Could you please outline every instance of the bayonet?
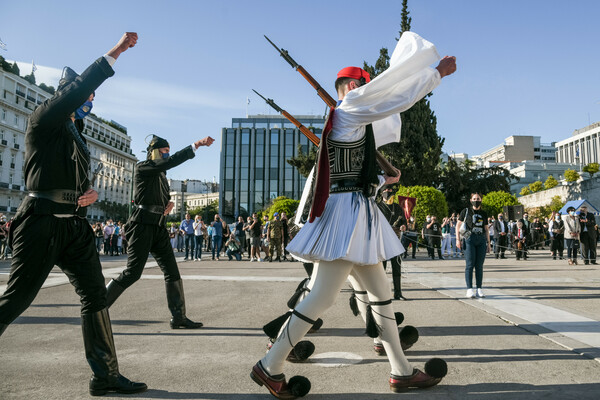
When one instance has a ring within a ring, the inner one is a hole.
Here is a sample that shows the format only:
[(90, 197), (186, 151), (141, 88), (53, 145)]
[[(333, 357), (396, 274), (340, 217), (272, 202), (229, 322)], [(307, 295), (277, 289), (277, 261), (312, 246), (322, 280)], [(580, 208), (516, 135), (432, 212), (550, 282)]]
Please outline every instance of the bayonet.
[(266, 98), (256, 91), (257, 90), (252, 89), (254, 92), (267, 102), (268, 106), (269, 105), (284, 116), (302, 132), (315, 146), (319, 146), (320, 139), (311, 131), (307, 128), (290, 114), (286, 111), (281, 108), (271, 99)]

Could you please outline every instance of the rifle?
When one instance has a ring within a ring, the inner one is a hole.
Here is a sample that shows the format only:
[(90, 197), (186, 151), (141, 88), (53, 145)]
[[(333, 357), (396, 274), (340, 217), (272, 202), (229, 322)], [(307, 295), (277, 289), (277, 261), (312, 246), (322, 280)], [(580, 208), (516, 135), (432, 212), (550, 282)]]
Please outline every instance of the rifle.
[[(328, 107), (336, 107), (337, 103), (320, 85), (311, 75), (290, 56), (287, 50), (278, 48), (265, 34), (264, 36), (274, 48), (276, 48), (282, 57), (307, 80), (316, 91), (319, 96), (326, 103)], [(398, 176), (398, 170), (378, 151), (376, 151), (376, 161), (386, 175), (394, 177)], [(273, 99), (266, 99), (259, 94), (265, 101), (279, 112), (283, 114), (286, 118), (300, 129), (301, 124), (296, 120), (292, 122), (291, 115), (283, 110), (273, 107)], [(316, 143), (312, 140), (310, 140), (318, 146), (318, 142)], [(301, 128), (302, 133), (306, 134)], [(268, 100), (272, 101), (270, 104)]]
[(283, 115), (299, 129), (315, 146), (319, 146), (320, 139), (311, 131), (302, 124), (286, 111), (282, 109), (271, 99), (266, 98), (256, 91), (257, 90), (251, 89), (264, 100), (265, 100), (267, 104)]

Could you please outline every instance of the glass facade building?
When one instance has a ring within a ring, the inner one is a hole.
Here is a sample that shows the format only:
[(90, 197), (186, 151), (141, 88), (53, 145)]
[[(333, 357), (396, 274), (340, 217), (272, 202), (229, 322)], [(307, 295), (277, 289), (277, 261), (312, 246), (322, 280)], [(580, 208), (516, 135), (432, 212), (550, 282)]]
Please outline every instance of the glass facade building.
[[(281, 115), (252, 115), (245, 118), (233, 118), (231, 128), (223, 128), (220, 164), (220, 187), (219, 210), (222, 217), (230, 223), (239, 216), (243, 217), (266, 208), (274, 198), (281, 196), (296, 199), (300, 198), (306, 179), (292, 166), (285, 161), (298, 155), (299, 146), (305, 155), (314, 145), (290, 122)], [(294, 116), (297, 120), (320, 137), (325, 121), (324, 117), (316, 116)]]

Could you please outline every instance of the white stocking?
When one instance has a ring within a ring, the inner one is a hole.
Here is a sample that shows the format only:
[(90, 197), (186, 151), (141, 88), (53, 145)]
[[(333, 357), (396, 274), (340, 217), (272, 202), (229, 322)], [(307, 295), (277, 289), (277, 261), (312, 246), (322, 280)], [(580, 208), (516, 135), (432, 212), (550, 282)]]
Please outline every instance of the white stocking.
[[(353, 266), (350, 262), (339, 260), (332, 261), (321, 261), (318, 268), (311, 278), (312, 287), (310, 293), (296, 306), (296, 311), (310, 319), (315, 320), (333, 305)], [(290, 351), (306, 334), (312, 325), (293, 314), (284, 326), (272, 348), (260, 362), (270, 375), (282, 374), (285, 361)]]
[[(382, 329), (380, 336), (392, 369), (391, 373), (395, 375), (404, 376), (411, 375), (414, 370), (406, 358), (402, 350), (399, 337), (397, 324), (395, 319), (392, 304), (381, 306), (372, 306), (374, 319)], [(372, 302), (376, 302), (390, 300), (390, 296), (389, 285), (384, 271), (381, 264), (369, 265), (357, 266), (354, 270), (354, 277), (359, 283), (368, 293), (368, 297)]]
[[(356, 276), (355, 269), (353, 269), (348, 278), (349, 281), (354, 290), (357, 301), (356, 301), (359, 311), (361, 317), (366, 327), (366, 315), (367, 305), (369, 301), (368, 293), (356, 293), (359, 292), (365, 292), (366, 290), (360, 282), (358, 277)], [(374, 344), (381, 344), (381, 338), (379, 337), (373, 338)]]

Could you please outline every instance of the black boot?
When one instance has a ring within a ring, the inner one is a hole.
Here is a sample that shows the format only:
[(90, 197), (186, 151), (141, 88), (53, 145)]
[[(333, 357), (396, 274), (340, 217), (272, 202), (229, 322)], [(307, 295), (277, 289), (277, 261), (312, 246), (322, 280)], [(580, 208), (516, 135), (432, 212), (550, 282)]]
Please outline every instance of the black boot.
[(171, 329), (198, 329), (204, 325), (200, 322), (193, 322), (186, 317), (185, 302), (183, 286), (183, 281), (180, 279), (174, 282), (165, 282), (168, 307), (171, 312), (172, 316), (170, 323)]
[(144, 383), (133, 382), (121, 375), (118, 370), (118, 363), (112, 333), (111, 325), (107, 308), (97, 312), (88, 314), (82, 314), (81, 321), (86, 358), (92, 370), (93, 374), (89, 383), (89, 391), (92, 396), (100, 396), (110, 392), (115, 392), (125, 394), (139, 393), (147, 390), (147, 385)]
[(444, 258), (443, 258), (441, 249), (438, 249), (438, 257), (440, 260), (444, 260)]
[(113, 279), (111, 279), (111, 280), (106, 287), (107, 292), (106, 297), (106, 307), (109, 309), (116, 300), (125, 290), (122, 286)]
[(0, 323), (0, 336), (2, 336), (2, 335), (7, 328), (8, 326), (8, 324), (6, 324)]

